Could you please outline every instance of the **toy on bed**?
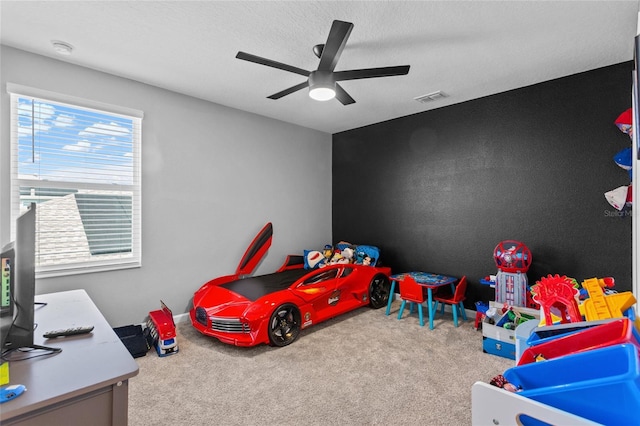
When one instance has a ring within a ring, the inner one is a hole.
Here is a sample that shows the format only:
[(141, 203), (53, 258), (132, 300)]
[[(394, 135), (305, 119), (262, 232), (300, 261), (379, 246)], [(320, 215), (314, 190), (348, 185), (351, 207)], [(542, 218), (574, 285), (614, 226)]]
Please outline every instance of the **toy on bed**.
[(355, 263), (359, 264), (375, 266), (379, 263), (379, 250), (377, 247), (368, 245), (361, 245), (356, 247), (356, 259)]
[(327, 258), (323, 252), (316, 250), (304, 250), (303, 259), (304, 257), (304, 269), (313, 269), (321, 267), (327, 265)]
[(333, 246), (329, 245), (325, 245), (323, 250), (304, 250), (304, 265), (305, 269), (313, 269), (335, 264), (346, 264), (353, 263), (361, 265), (376, 266), (379, 260), (379, 248), (369, 245), (354, 245), (345, 241), (341, 241)]
[(354, 263), (354, 250), (353, 246), (349, 243), (342, 241), (335, 245), (332, 256), (328, 260), (327, 264), (341, 264)]

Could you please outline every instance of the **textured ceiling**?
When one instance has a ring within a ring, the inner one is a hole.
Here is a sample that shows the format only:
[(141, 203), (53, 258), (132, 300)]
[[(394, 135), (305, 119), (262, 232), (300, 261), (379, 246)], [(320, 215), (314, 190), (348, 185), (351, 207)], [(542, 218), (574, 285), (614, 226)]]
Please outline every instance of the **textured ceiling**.
[[(256, 1), (4, 1), (0, 2), (1, 43), (5, 45), (121, 76), (232, 107), (330, 133), (339, 132), (633, 59), (633, 39), (637, 32), (639, 1)], [(335, 70), (342, 70), (411, 64), (409, 75), (342, 82), (342, 86), (357, 102), (344, 107), (336, 100), (321, 103), (310, 99), (305, 89), (275, 101), (266, 97), (305, 80), (299, 75), (235, 59), (238, 50), (313, 71), (319, 63), (311, 48), (325, 41), (334, 18), (354, 23), (354, 28)], [(51, 40), (61, 40), (75, 46), (72, 56), (58, 56), (52, 49)], [(449, 96), (423, 105), (413, 98), (437, 91), (442, 91)]]

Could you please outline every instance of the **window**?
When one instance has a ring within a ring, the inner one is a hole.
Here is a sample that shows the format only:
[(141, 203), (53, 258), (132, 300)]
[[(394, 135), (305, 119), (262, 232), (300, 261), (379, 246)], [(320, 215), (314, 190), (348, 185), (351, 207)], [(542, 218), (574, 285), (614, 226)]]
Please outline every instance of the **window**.
[(15, 85), (7, 84), (11, 99), (11, 204), (12, 240), (15, 233), (15, 219), (32, 204), (36, 203), (36, 269), (38, 277), (64, 275), (140, 266), (141, 257), (141, 196), (140, 165), (142, 112)]

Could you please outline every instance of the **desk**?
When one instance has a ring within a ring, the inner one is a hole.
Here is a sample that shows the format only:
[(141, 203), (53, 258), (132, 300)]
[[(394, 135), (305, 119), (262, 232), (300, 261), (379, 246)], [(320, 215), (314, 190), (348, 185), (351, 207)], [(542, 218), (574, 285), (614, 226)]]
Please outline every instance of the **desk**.
[[(18, 397), (0, 406), (0, 422), (3, 426), (16, 424), (23, 425), (126, 425), (128, 421), (128, 379), (138, 374), (138, 365), (84, 290), (75, 290), (36, 296), (36, 302), (46, 302), (47, 306), (36, 306), (35, 313), (36, 330), (34, 334), (34, 344), (61, 348), (62, 352), (56, 355), (38, 357), (26, 360), (10, 362), (10, 384), (24, 384), (28, 390)], [(82, 325), (92, 325), (96, 328), (89, 334), (54, 339), (43, 339), (42, 334), (47, 331)]]
[(392, 275), (390, 278), (391, 282), (390, 295), (385, 315), (389, 315), (395, 289), (395, 283), (402, 280), (406, 275), (410, 276), (420, 285), (428, 289), (428, 295), (429, 328), (434, 329), (433, 324), (434, 314), (432, 289), (447, 285), (451, 285), (452, 290), (455, 290), (454, 284), (459, 278), (425, 272), (415, 271)]

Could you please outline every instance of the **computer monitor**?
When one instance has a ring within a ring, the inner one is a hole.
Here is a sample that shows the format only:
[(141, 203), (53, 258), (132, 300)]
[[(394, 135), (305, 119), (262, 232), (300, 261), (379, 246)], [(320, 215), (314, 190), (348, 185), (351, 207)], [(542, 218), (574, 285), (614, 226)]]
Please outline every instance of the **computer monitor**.
[(35, 203), (32, 203), (30, 209), (21, 215), (16, 221), (16, 241), (2, 250), (2, 327), (2, 351), (26, 347), (34, 347), (33, 341), (34, 333), (35, 264), (35, 249), (36, 215)]

